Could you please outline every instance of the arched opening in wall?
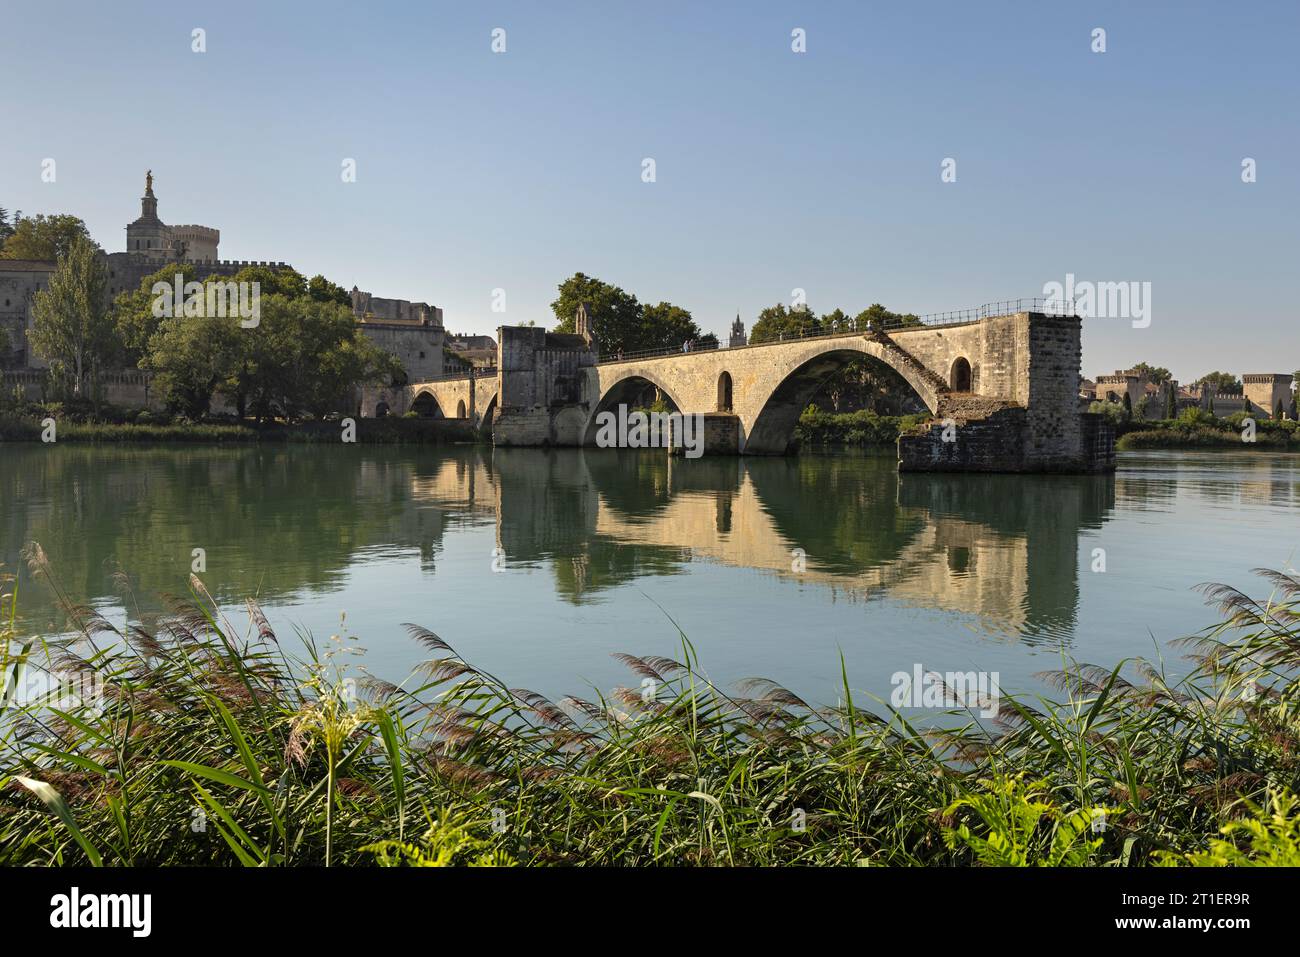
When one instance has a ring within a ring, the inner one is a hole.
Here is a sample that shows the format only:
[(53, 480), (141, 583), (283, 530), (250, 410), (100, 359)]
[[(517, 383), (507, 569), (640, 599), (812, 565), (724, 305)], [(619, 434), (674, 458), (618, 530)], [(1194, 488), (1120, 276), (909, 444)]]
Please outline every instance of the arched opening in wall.
[(467, 416), (465, 400), (459, 400), (457, 405), (456, 416), (457, 419), (465, 419)]
[(816, 404), (819, 409), (850, 412), (865, 408), (897, 415), (935, 411), (902, 374), (883, 361), (867, 353), (846, 349), (835, 349), (816, 356), (794, 369), (773, 389), (745, 437), (745, 452), (755, 454), (783, 454), (794, 449), (800, 418), (809, 405)]
[(375, 418), (382, 418), (387, 417), (390, 411), (390, 408), (387, 402), (382, 400), (377, 403), (375, 410)]
[(958, 357), (952, 364), (949, 381), (949, 385), (952, 391), (960, 393), (969, 393), (972, 388), (972, 370), (969, 361), (964, 357)]
[(733, 387), (732, 378), (729, 372), (723, 371), (718, 378), (716, 411), (728, 413), (732, 411), (733, 403)]
[(443, 414), (438, 402), (430, 392), (421, 392), (414, 400), (411, 405), (411, 409), (421, 418), (442, 418)]
[(479, 425), (479, 430), (485, 434), (491, 434), (493, 427), (493, 420), (497, 406), (497, 395), (494, 395), (488, 403), (482, 419)]
[[(582, 444), (588, 447), (637, 447), (630, 443), (640, 437), (631, 437), (628, 418), (635, 412), (666, 415), (680, 412), (680, 406), (673, 397), (654, 382), (639, 376), (630, 376), (619, 380), (609, 387), (588, 420)], [(661, 436), (666, 446), (667, 435), (665, 430)], [(663, 419), (657, 419), (658, 426), (663, 426)], [(610, 446), (611, 438), (616, 442)]]

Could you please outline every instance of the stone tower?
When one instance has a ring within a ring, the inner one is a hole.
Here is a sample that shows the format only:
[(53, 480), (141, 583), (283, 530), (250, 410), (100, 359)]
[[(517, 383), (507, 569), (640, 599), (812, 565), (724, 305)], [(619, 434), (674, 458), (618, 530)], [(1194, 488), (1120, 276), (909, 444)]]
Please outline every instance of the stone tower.
[(729, 347), (747, 346), (747, 337), (744, 324), (741, 320), (738, 313), (735, 319), (731, 326), (729, 341)]
[(141, 201), (141, 216), (127, 226), (127, 252), (138, 253), (154, 258), (162, 258), (168, 245), (168, 230), (157, 214), (157, 199), (154, 193), (152, 174), (150, 170), (146, 174), (146, 189)]
[(575, 313), (575, 333), (583, 338), (590, 347), (594, 337), (594, 333), (588, 312), (586, 302), (580, 302)]
[(1292, 375), (1288, 373), (1249, 373), (1242, 376), (1244, 397), (1250, 401), (1253, 413), (1276, 418), (1279, 402), (1284, 412), (1289, 412), (1292, 399)]

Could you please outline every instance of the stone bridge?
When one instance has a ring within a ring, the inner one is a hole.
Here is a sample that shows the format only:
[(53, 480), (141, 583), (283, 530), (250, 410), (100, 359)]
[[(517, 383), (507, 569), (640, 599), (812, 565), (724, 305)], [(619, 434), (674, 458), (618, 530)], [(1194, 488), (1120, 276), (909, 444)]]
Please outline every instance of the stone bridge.
[[(451, 375), (409, 385), (400, 390), (388, 390), (385, 398), (391, 412), (398, 414), (409, 411), (433, 418), (469, 419), (481, 431), (490, 433), (496, 409), (499, 390), (499, 378), (495, 369), (486, 369), (463, 375)], [(363, 408), (363, 413), (370, 413), (370, 409)]]
[(446, 416), (472, 418), (502, 446), (595, 446), (599, 414), (629, 404), (651, 384), (680, 412), (703, 414), (708, 454), (781, 454), (790, 450), (800, 414), (830, 374), (860, 355), (896, 372), (932, 414), (931, 424), (899, 439), (900, 469), (939, 471), (1103, 471), (1114, 468), (1113, 436), (1100, 418), (1079, 413), (1080, 319), (1073, 317), (1020, 312), (959, 323), (829, 335), (694, 352), (602, 361), (583, 336), (554, 334), (535, 327), (500, 327), (497, 374), (420, 383), (408, 387), (410, 407)]

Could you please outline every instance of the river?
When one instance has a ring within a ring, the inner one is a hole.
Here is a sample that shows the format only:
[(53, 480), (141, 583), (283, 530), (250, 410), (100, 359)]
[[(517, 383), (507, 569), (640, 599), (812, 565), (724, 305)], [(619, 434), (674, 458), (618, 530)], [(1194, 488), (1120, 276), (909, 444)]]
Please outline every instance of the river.
[(1122, 453), (1115, 476), (898, 475), (891, 457), (842, 453), (774, 459), (670, 459), (661, 452), (347, 446), (166, 447), (9, 445), (0, 447), (0, 563), (20, 575), (19, 614), (26, 631), (54, 634), (64, 627), (46, 586), (32, 582), (19, 557), (25, 542), (42, 544), (64, 589), (121, 623), (124, 604), (110, 577), (120, 567), (133, 581), (132, 613), (153, 622), (164, 594), (185, 594), (191, 566), (201, 556), (206, 587), (234, 612), (255, 594), (291, 652), (302, 633), (355, 635), (368, 671), (398, 681), (425, 655), (403, 632), (402, 622), (416, 622), (437, 632), (471, 661), (517, 685), (554, 696), (640, 684), (611, 653), (681, 655), (680, 625), (712, 678), (726, 684), (748, 676), (766, 676), (812, 700), (829, 703), (839, 698), (841, 652), (854, 692), (888, 696), (892, 674), (913, 669), (996, 672), (1002, 689), (1042, 691), (1036, 673), (1059, 667), (1063, 657), (1109, 666), (1128, 656), (1163, 657), (1173, 673), (1186, 668), (1170, 642), (1218, 620), (1192, 587), (1211, 580), (1267, 595), (1253, 568), (1294, 568), (1300, 561), (1300, 456), (1268, 453)]

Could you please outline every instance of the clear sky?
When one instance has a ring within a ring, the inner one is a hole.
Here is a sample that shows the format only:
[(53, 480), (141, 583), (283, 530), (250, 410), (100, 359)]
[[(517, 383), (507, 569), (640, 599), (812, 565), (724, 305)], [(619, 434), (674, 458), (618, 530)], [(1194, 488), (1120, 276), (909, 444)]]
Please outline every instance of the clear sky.
[[(280, 260), (375, 294), (442, 305), (450, 330), (491, 333), (500, 324), (553, 322), (548, 306), (561, 279), (582, 270), (651, 300), (686, 306), (705, 330), (723, 335), (736, 311), (746, 320), (801, 287), (812, 309), (857, 311), (874, 302), (920, 314), (1041, 293), (1045, 283), (1066, 279), (1151, 282), (1151, 325), (1142, 329), (1121, 318), (1085, 321), (1084, 372), (1090, 376), (1145, 359), (1187, 381), (1207, 371), (1290, 371), (1300, 367), (1300, 262), (1300, 2), (623, 3), (233, 2), (190, 4), (0, 0), (0, 206), (80, 215), (106, 250), (120, 250), (151, 167), (162, 220), (219, 227), (222, 258)], [(207, 53), (192, 53), (192, 29), (205, 29)], [(1243, 158), (1257, 161), (1257, 182), (1242, 183)], [(491, 52), (493, 28), (506, 30), (506, 53)], [(343, 159), (356, 159), (356, 183), (341, 182)], [(806, 54), (791, 51), (793, 29), (806, 30)], [(56, 159), (56, 182), (41, 182), (43, 159)], [(941, 182), (941, 163), (956, 159), (956, 182)], [(1106, 29), (1106, 53), (1091, 52), (1096, 27)], [(506, 313), (492, 312), (493, 289), (505, 289)], [(656, 182), (642, 182), (643, 159), (655, 159)]]

